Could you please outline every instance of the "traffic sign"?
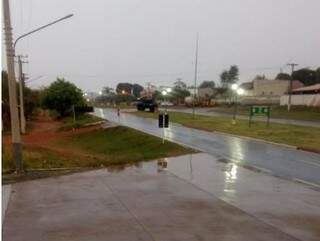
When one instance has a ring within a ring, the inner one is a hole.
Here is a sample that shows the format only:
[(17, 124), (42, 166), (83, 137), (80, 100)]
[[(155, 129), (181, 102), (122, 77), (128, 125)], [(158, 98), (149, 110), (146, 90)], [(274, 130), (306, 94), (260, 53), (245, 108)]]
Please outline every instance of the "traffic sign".
[(251, 106), (250, 108), (249, 123), (249, 127), (251, 127), (252, 117), (255, 116), (266, 116), (267, 118), (267, 126), (269, 126), (270, 114), (270, 110), (271, 110), (270, 106)]
[(268, 115), (270, 111), (270, 107), (268, 106), (252, 106), (251, 109), (251, 115)]

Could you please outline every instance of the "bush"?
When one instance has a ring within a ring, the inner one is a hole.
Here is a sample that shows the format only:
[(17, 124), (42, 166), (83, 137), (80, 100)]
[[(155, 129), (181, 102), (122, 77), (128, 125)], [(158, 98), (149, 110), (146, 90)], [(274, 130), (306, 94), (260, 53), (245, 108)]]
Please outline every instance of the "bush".
[(44, 90), (42, 101), (43, 107), (53, 110), (57, 111), (60, 117), (66, 116), (72, 112), (72, 106), (85, 106), (85, 102), (83, 96), (82, 91), (73, 84), (63, 79), (58, 79), (51, 84), (48, 88)]

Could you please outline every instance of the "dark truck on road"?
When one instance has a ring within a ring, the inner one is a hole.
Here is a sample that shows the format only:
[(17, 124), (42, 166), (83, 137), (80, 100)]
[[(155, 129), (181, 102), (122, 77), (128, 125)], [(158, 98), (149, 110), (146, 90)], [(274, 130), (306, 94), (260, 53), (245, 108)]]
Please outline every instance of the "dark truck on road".
[(154, 99), (152, 98), (147, 98), (143, 97), (139, 99), (138, 98), (137, 106), (137, 110), (140, 111), (145, 111), (145, 109), (149, 109), (150, 112), (155, 112), (155, 111), (158, 107), (158, 105)]

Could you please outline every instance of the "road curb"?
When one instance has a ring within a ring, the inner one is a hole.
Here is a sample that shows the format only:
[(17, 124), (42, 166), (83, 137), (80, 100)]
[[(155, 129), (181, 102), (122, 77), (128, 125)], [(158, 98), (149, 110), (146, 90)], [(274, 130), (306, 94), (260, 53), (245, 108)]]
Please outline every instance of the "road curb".
[(106, 122), (104, 121), (97, 121), (99, 122), (88, 123), (83, 125), (83, 127), (87, 127), (92, 126), (103, 124)]
[(226, 133), (217, 131), (211, 131), (222, 135), (227, 135), (244, 139), (252, 140), (266, 143), (270, 144), (284, 147), (299, 150), (313, 153), (320, 154), (320, 150), (315, 149), (311, 148), (307, 148), (298, 146), (291, 145), (280, 143), (273, 142), (264, 140), (263, 139), (259, 139), (251, 137), (244, 136), (231, 134), (230, 133)]
[(315, 153), (320, 154), (320, 150), (309, 148), (301, 147), (297, 147), (298, 150), (307, 151), (307, 152), (311, 152)]
[(181, 126), (184, 126), (190, 128), (192, 128), (198, 130), (205, 131), (209, 133), (215, 133), (221, 135), (229, 136), (234, 137), (256, 141), (270, 144), (284, 147), (294, 149), (298, 149), (298, 147), (296, 146), (280, 143), (273, 142), (265, 140), (252, 137), (245, 136), (239, 135), (223, 132), (218, 131), (214, 130), (210, 130), (203, 128), (196, 128), (192, 126), (190, 126), (186, 124), (185, 124)]
[(239, 138), (251, 140), (255, 141), (262, 142), (269, 144), (280, 146), (293, 149), (298, 149), (298, 147), (296, 146), (291, 145), (287, 144), (279, 143), (274, 142), (265, 140), (252, 137), (245, 136), (232, 134), (218, 131), (211, 131), (218, 134), (231, 136)]

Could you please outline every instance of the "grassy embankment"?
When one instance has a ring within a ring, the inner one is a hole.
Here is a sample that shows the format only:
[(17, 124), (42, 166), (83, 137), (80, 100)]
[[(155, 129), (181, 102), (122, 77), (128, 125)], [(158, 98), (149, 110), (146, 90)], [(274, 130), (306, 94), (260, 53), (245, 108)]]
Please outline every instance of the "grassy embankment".
[[(82, 129), (82, 131), (69, 132), (53, 130), (57, 136), (39, 145), (33, 145), (25, 143), (23, 150), (24, 167), (27, 172), (22, 175), (18, 176), (11, 174), (16, 167), (12, 161), (10, 145), (4, 145), (2, 161), (3, 179), (5, 183), (24, 180), (70, 172), (77, 170), (83, 170), (114, 165), (120, 165), (133, 164), (138, 162), (185, 154), (194, 152), (194, 151), (171, 142), (166, 141), (163, 145), (161, 139), (135, 130), (130, 128), (118, 126), (106, 129), (99, 128), (93, 128), (88, 130)], [(89, 119), (84, 123), (90, 122), (97, 119)]]
[(65, 131), (70, 130), (74, 128), (81, 128), (86, 126), (87, 125), (93, 124), (98, 122), (102, 122), (104, 120), (100, 118), (99, 117), (88, 114), (82, 114), (76, 116), (76, 120), (74, 121), (73, 117), (67, 117), (62, 120), (63, 124), (63, 126), (58, 130), (63, 131)]
[[(288, 119), (297, 120), (316, 121), (320, 121), (320, 108), (318, 107), (305, 107), (293, 106), (290, 112), (287, 111), (287, 107), (285, 106), (272, 106), (271, 109), (271, 117), (276, 118)], [(218, 106), (212, 108), (212, 111), (216, 112), (233, 114), (234, 109), (232, 106)], [(237, 112), (240, 114), (248, 116), (249, 112), (249, 106), (238, 106), (238, 108)]]
[[(231, 118), (223, 117), (212, 117), (197, 115), (195, 119), (193, 119), (191, 114), (174, 112), (170, 112), (170, 121), (181, 124), (185, 126), (210, 131), (216, 131), (231, 134), (250, 137), (264, 140), (284, 144), (293, 145), (305, 149), (317, 151), (320, 151), (320, 128), (280, 124), (270, 123), (270, 127), (267, 127), (265, 122), (254, 121), (250, 129), (247, 120), (237, 120), (236, 126), (231, 123)], [(133, 112), (134, 115), (151, 118), (158, 118), (158, 113), (140, 112)]]

